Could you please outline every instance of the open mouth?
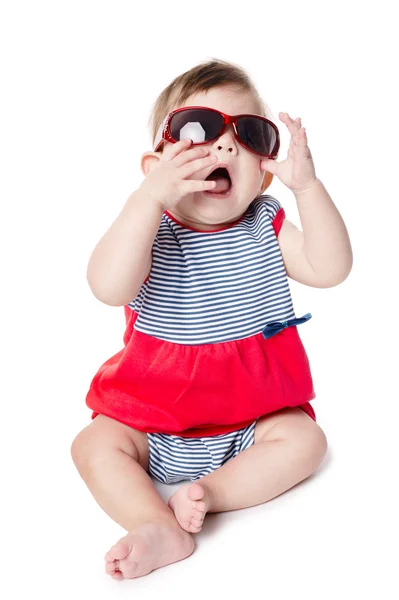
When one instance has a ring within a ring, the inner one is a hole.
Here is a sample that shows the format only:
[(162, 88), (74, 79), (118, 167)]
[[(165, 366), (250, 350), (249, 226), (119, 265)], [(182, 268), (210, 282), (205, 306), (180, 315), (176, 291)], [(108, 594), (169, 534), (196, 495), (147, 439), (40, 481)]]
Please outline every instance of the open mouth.
[(213, 172), (209, 174), (206, 180), (211, 180), (216, 182), (216, 186), (211, 190), (206, 191), (205, 193), (214, 196), (220, 196), (222, 197), (228, 195), (230, 192), (232, 187), (232, 183), (230, 175), (228, 171), (225, 167), (217, 167)]

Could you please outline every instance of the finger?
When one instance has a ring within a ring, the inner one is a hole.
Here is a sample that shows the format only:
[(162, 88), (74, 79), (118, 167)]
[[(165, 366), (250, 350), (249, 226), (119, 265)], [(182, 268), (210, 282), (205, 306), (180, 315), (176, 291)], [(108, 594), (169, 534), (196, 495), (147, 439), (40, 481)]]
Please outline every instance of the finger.
[(204, 169), (208, 168), (210, 173), (218, 161), (216, 155), (212, 155), (202, 158), (198, 158), (186, 164), (182, 165), (180, 172), (182, 178), (185, 179), (191, 176), (195, 173)]
[(296, 148), (301, 147), (307, 144), (307, 140), (305, 130), (302, 126), (300, 129), (291, 136), (290, 145), (291, 145)]
[[(280, 112), (279, 115), (280, 120), (284, 122), (291, 134), (294, 135), (300, 128), (301, 127), (300, 122), (300, 118), (297, 118), (295, 121), (286, 113)], [(299, 119), (299, 123), (298, 124), (298, 119)]]
[(171, 160), (188, 148), (189, 148), (193, 141), (189, 138), (185, 138), (177, 142), (166, 145), (164, 152), (164, 160)]
[(287, 118), (289, 122), (293, 125), (295, 125), (298, 130), (301, 126), (301, 118), (298, 117), (294, 120), (290, 117), (288, 113), (283, 113)]
[(308, 142), (307, 138), (306, 129), (302, 127), (299, 132), (298, 137), (298, 145), (303, 147), (306, 146), (307, 146)]
[(206, 191), (214, 189), (216, 186), (216, 182), (211, 180), (183, 180), (180, 185), (180, 190), (183, 196), (193, 193), (198, 192)]
[(173, 162), (179, 167), (188, 162), (197, 158), (203, 157), (209, 154), (209, 149), (205, 147), (199, 146), (201, 147), (196, 147), (187, 149), (176, 156)]
[(296, 134), (291, 137), (291, 142), (290, 146), (294, 147), (296, 149), (300, 148), (301, 149), (307, 146), (307, 139), (306, 132), (305, 128), (301, 127), (301, 128)]
[(301, 120), (298, 116), (295, 120), (299, 127), (296, 138), (296, 141), (297, 145), (302, 146), (307, 145), (307, 141), (306, 130), (302, 125)]
[(263, 159), (261, 162), (261, 170), (264, 171), (269, 172), (273, 174), (276, 174), (277, 170), (277, 164), (278, 164), (275, 160), (269, 159)]

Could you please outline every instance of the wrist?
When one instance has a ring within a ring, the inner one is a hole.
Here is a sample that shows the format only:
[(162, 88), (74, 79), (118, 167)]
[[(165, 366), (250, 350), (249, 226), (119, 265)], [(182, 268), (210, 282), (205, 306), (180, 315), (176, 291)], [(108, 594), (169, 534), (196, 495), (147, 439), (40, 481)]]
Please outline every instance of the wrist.
[(316, 177), (308, 182), (304, 187), (298, 190), (292, 190), (293, 194), (294, 193), (295, 197), (299, 197), (305, 194), (314, 189), (316, 189), (323, 185), (321, 181)]
[(165, 204), (164, 200), (151, 190), (151, 188), (144, 184), (144, 181), (134, 193), (135, 196), (141, 200), (137, 200), (144, 204), (152, 209), (161, 213), (162, 214), (165, 209)]

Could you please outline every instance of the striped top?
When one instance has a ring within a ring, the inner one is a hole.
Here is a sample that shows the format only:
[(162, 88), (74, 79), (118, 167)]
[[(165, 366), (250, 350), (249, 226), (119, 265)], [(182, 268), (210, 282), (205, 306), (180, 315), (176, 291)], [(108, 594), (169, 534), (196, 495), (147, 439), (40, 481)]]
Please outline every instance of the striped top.
[(278, 241), (272, 223), (282, 204), (271, 195), (263, 195), (252, 202), (240, 220), (229, 227), (214, 231), (198, 231), (182, 226), (165, 210), (152, 249), (152, 267), (148, 278), (143, 284), (137, 297), (126, 306), (139, 313), (133, 328), (156, 338), (184, 345), (213, 344), (242, 339), (260, 333), (269, 321), (285, 321), (295, 317), (288, 281)]
[(289, 322), (295, 318), (287, 276), (278, 241), (278, 235), (285, 217), (284, 210), (275, 198), (265, 195), (252, 201), (241, 218), (223, 229), (200, 231), (186, 227), (167, 211), (163, 213), (153, 245), (151, 270), (135, 300), (124, 306), (126, 321), (124, 348), (101, 365), (91, 383), (85, 402), (93, 410), (92, 417), (103, 414), (142, 432), (202, 438), (232, 432), (246, 427), (262, 416), (287, 407), (298, 406), (315, 420), (314, 410), (309, 403), (315, 396), (308, 358), (295, 324)]

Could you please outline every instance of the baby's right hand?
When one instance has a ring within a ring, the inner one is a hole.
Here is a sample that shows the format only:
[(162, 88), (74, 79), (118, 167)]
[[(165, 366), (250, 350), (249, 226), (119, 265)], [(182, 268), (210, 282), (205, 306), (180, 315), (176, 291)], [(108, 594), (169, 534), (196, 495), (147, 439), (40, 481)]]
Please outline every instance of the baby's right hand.
[(192, 175), (216, 163), (218, 159), (215, 155), (208, 155), (209, 149), (203, 146), (188, 149), (192, 142), (187, 138), (165, 147), (162, 155), (158, 163), (147, 175), (140, 188), (162, 205), (163, 210), (175, 207), (183, 197), (191, 193), (212, 190), (215, 186), (216, 182), (197, 179), (189, 179)]

